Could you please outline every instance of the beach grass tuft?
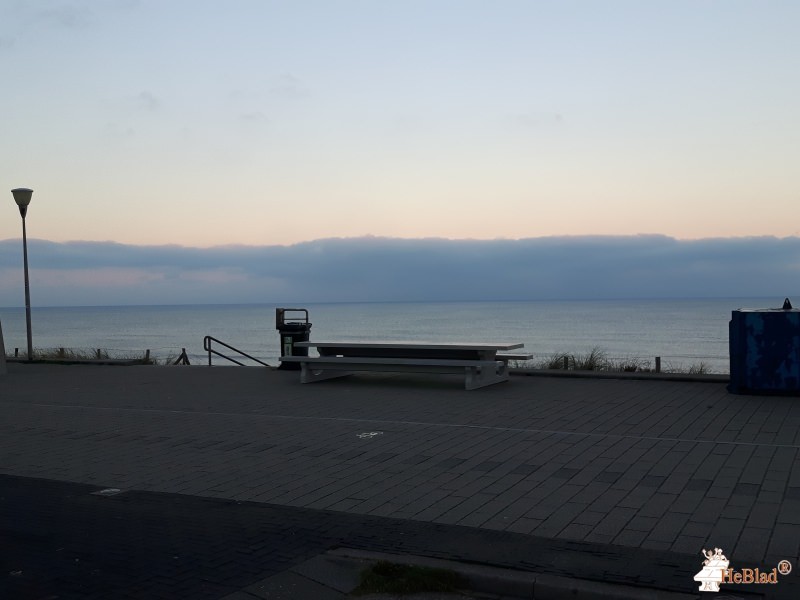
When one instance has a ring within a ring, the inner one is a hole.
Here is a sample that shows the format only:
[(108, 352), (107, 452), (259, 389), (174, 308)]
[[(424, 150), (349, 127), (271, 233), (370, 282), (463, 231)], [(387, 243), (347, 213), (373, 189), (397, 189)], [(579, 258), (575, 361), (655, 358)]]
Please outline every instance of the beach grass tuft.
[[(633, 356), (621, 357), (609, 357), (607, 351), (596, 345), (589, 352), (581, 353), (557, 352), (538, 360), (520, 361), (513, 361), (510, 366), (525, 369), (590, 371), (605, 372), (650, 373), (657, 372), (653, 366), (653, 360)], [(661, 372), (666, 373), (680, 373), (694, 375), (702, 375), (711, 374), (712, 370), (707, 362), (701, 361), (687, 367), (680, 363), (676, 364), (667, 363)]]
[(707, 374), (711, 372), (708, 366), (704, 361), (700, 361), (700, 362), (692, 364), (689, 368), (688, 373), (691, 374), (698, 375)]
[[(111, 354), (107, 349), (88, 349), (59, 347), (60, 348), (33, 348), (32, 359), (36, 361), (73, 362), (87, 362), (116, 360), (121, 361), (134, 361), (144, 364), (158, 364), (158, 360), (150, 356), (149, 352), (128, 352)], [(27, 359), (27, 353), (22, 353), (17, 356), (7, 351), (6, 357), (11, 359), (16, 358)]]
[(610, 363), (605, 351), (598, 347), (593, 347), (589, 353), (570, 356), (570, 360), (573, 370), (583, 370), (594, 371), (609, 370)]

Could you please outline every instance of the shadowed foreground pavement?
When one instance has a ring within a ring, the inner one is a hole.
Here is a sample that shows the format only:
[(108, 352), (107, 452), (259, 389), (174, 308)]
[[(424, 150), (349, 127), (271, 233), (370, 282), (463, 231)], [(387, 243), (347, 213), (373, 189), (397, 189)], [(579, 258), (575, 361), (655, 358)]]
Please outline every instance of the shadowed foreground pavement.
[(3, 573), (0, 597), (5, 598), (122, 598), (126, 597), (219, 598), (336, 546), (452, 558), (565, 574), (580, 572), (599, 579), (615, 570), (623, 580), (651, 583), (659, 579), (679, 583), (692, 577), (696, 562), (654, 551), (641, 554), (628, 550), (610, 553), (601, 545), (559, 542), (517, 534), (378, 517), (368, 517), (318, 510), (148, 492), (129, 492), (106, 498), (90, 494), (98, 488), (77, 484), (0, 476), (3, 496), (0, 524), (4, 536), (0, 549)]
[[(734, 568), (757, 567), (770, 571), (780, 560), (789, 559), (797, 568), (775, 586), (724, 586), (729, 593), (755, 591), (788, 598), (797, 596), (800, 531), (800, 403), (797, 399), (731, 396), (721, 384), (705, 383), (513, 377), (509, 383), (471, 392), (462, 390), (460, 377), (360, 376), (301, 387), (297, 374), (252, 368), (112, 367), (9, 365), (9, 375), (0, 380), (0, 459), (0, 485), (0, 597), (197, 597), (218, 598), (335, 546), (429, 555), (693, 593), (698, 587), (691, 577), (700, 569), (702, 548), (722, 547)], [(89, 493), (108, 486), (124, 492), (107, 498)]]

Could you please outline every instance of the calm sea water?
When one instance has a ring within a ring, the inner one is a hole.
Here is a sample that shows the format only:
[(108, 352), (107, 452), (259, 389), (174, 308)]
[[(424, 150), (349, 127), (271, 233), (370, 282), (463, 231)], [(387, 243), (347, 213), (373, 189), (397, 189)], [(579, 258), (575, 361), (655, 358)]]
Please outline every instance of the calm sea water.
[[(639, 358), (653, 362), (654, 356), (661, 356), (663, 368), (686, 368), (702, 361), (714, 372), (728, 373), (728, 324), (732, 309), (779, 307), (783, 299), (733, 298), (729, 299), (675, 300), (554, 301), (478, 303), (406, 303), (308, 304), (314, 340), (360, 340), (508, 341), (525, 343), (525, 350), (540, 359), (562, 352), (580, 354), (599, 346), (611, 358)], [(277, 364), (279, 340), (274, 321), (274, 305), (194, 305), (182, 306), (67, 307), (34, 308), (32, 312), (34, 348), (59, 348), (106, 349), (114, 353), (134, 353), (149, 349), (156, 357), (177, 356), (185, 346), (193, 364), (202, 364), (207, 358), (203, 351), (203, 337), (209, 334), (269, 363)], [(2, 308), (0, 314), (7, 351), (26, 348), (24, 308)]]

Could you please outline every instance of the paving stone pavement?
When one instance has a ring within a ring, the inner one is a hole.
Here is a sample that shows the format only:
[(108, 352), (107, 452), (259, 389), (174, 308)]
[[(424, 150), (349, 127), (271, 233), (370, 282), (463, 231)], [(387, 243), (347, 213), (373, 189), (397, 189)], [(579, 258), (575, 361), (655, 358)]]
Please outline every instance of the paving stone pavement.
[(660, 551), (699, 567), (700, 549), (720, 546), (736, 565), (771, 568), (783, 558), (798, 563), (800, 541), (800, 402), (793, 398), (730, 395), (720, 383), (514, 377), (507, 383), (467, 393), (456, 376), (366, 375), (301, 386), (297, 373), (238, 367), (108, 367), (11, 364), (0, 384), (0, 473), (132, 490), (163, 492), (465, 527), (579, 544), (592, 544), (625, 552)]
[(609, 553), (603, 545), (558, 541), (505, 532), (294, 507), (152, 492), (124, 492), (111, 496), (96, 495), (97, 486), (0, 475), (0, 598), (17, 600), (40, 599), (171, 598), (216, 599), (243, 590), (256, 590), (256, 583), (331, 549), (341, 547), (446, 558), (570, 576), (579, 573), (591, 579), (643, 585), (659, 582), (667, 587), (684, 586), (695, 570), (695, 561), (666, 552), (625, 550)]

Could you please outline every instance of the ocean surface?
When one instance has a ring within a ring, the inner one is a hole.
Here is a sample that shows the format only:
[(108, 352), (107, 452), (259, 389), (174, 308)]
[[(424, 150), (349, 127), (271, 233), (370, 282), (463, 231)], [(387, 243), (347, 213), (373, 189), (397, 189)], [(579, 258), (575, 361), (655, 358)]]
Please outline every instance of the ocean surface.
[[(663, 370), (686, 369), (703, 362), (711, 373), (728, 373), (728, 324), (732, 310), (740, 308), (776, 308), (782, 305), (783, 298), (727, 298), (723, 299), (494, 302), (308, 304), (312, 340), (376, 340), (495, 341), (522, 342), (537, 361), (559, 353), (584, 354), (598, 347), (615, 360), (638, 359), (653, 366), (655, 356), (661, 356)], [(33, 347), (37, 348), (106, 349), (113, 355), (150, 352), (158, 358), (175, 357), (185, 348), (193, 364), (208, 364), (203, 348), (203, 337), (209, 334), (274, 366), (279, 355), (279, 337), (275, 327), (275, 305), (256, 305), (117, 306), (113, 307), (32, 307)], [(0, 316), (7, 352), (26, 352), (25, 309), (21, 308), (0, 308)], [(223, 364), (224, 360), (215, 357), (214, 364)]]

